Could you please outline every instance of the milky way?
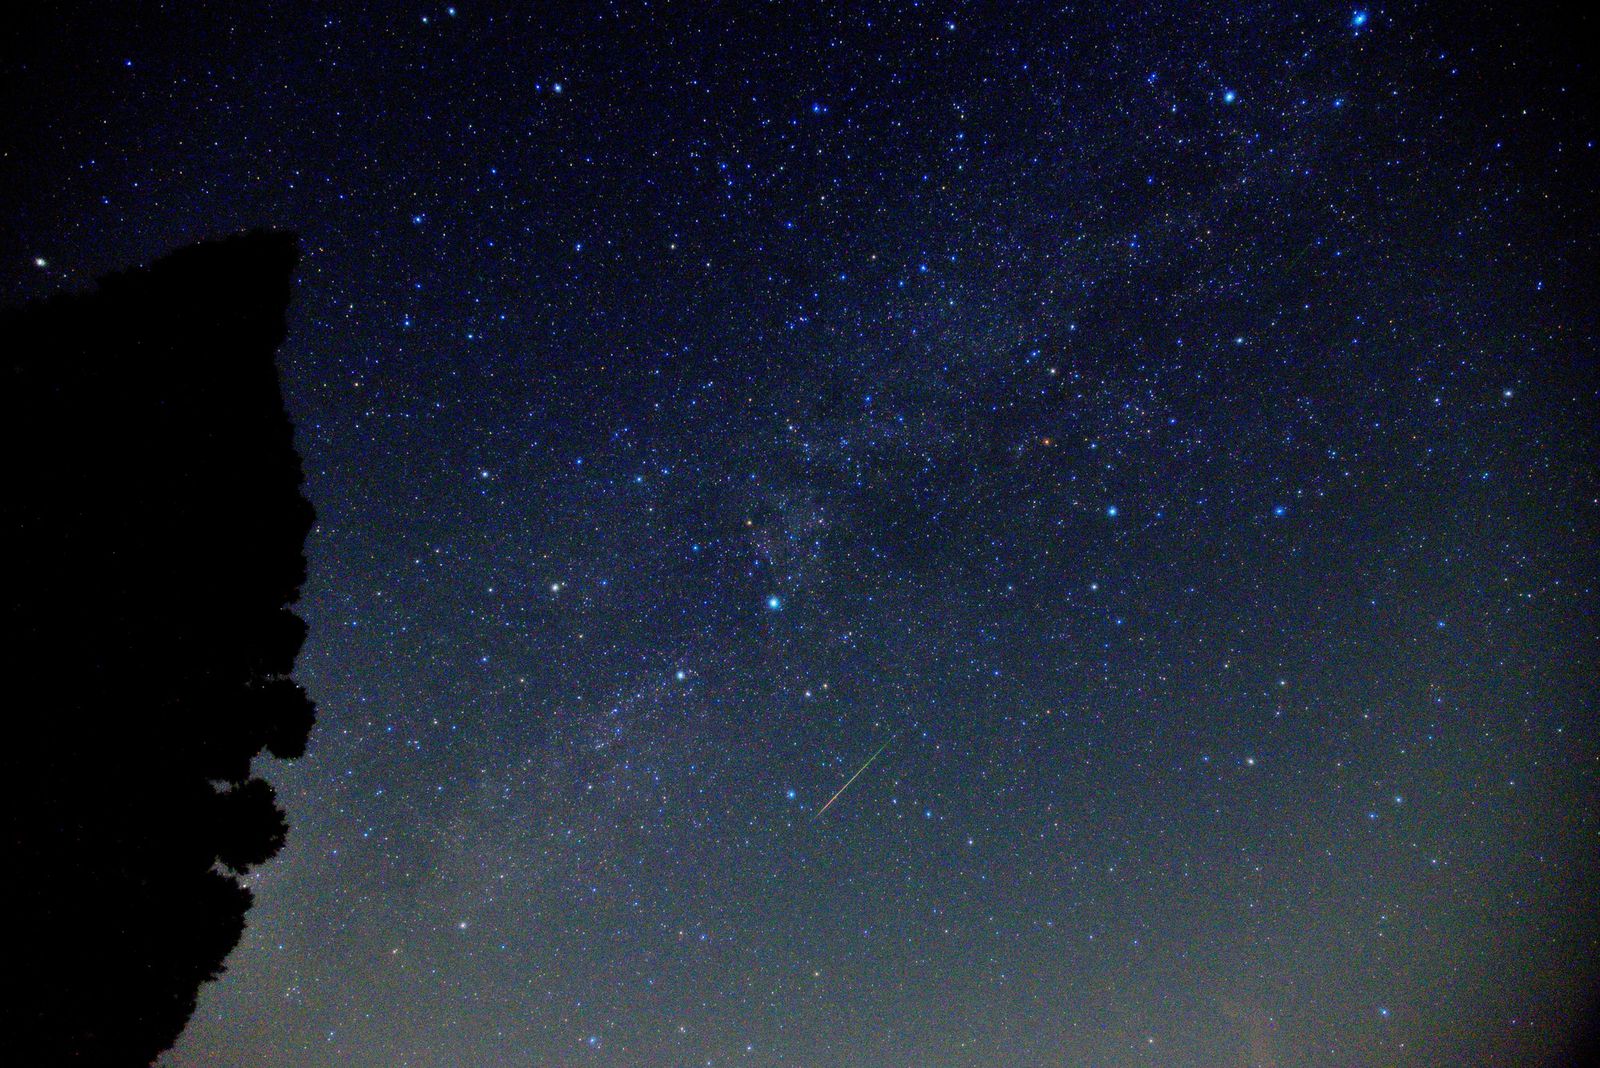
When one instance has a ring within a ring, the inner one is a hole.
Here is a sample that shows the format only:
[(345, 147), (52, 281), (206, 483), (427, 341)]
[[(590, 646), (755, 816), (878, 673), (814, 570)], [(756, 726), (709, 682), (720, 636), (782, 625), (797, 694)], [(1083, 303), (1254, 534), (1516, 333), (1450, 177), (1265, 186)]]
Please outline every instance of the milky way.
[[(304, 253), (281, 371), (319, 518), (303, 611), (312, 631), (297, 672), (321, 707), (309, 756), (272, 770), (292, 822), (288, 848), (258, 878), (249, 931), (166, 1065), (906, 1066), (1535, 1064), (1560, 1052), (1596, 976), (1596, 414), (1594, 85), (1573, 44), (1586, 31), (1505, 3), (1462, 17), (1453, 5), (991, 8), (968, 5), (531, 5), (515, 10), (465, 3), (32, 13), (10, 44), (0, 277), (14, 299), (73, 286), (189, 241), (259, 224), (297, 229)], [(892, 738), (821, 821), (817, 810)]]

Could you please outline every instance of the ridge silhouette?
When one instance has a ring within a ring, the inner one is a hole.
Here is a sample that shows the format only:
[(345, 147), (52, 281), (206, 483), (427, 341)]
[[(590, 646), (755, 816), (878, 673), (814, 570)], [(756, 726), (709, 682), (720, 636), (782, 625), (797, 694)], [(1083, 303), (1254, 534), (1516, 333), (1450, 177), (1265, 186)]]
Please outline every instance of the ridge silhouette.
[(193, 1011), (200, 983), (218, 976), (241, 935), (253, 895), (240, 878), (282, 848), (287, 826), (268, 782), (251, 774), (256, 755), (302, 756), (315, 708), (289, 675), (307, 630), (290, 609), (306, 576), (303, 544), (313, 520), (273, 359), (284, 332), (297, 244), (291, 234), (258, 231), (182, 249), (149, 266), (103, 278), (92, 292), (58, 296), (0, 313), (0, 337), (5, 341), (3, 421), (10, 482), (3, 499), (5, 552), (11, 566), (4, 631), (12, 698), (1, 775), (5, 859), (14, 901), (3, 952), (13, 978), (5, 1003), (8, 1052), (31, 1064), (147, 1065), (173, 1044)]

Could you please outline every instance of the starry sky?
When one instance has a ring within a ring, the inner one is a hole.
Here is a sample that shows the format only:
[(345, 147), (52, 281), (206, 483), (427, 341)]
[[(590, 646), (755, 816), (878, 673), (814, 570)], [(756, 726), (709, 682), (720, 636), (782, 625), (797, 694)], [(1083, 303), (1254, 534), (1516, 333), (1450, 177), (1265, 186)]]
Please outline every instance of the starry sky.
[(321, 707), (310, 755), (271, 770), (293, 827), (287, 849), (257, 877), (249, 931), (165, 1066), (1000, 1066), (1537, 1064), (1558, 1055), (1600, 970), (1596, 535), (1597, 163), (1594, 80), (1574, 42), (1595, 27), (1528, 4), (1455, 5), (487, 4), (461, 3), (37, 5), (8, 33), (0, 181), (0, 295), (26, 299), (249, 225), (295, 228), (304, 248), (281, 372), (316, 508), (299, 675)]

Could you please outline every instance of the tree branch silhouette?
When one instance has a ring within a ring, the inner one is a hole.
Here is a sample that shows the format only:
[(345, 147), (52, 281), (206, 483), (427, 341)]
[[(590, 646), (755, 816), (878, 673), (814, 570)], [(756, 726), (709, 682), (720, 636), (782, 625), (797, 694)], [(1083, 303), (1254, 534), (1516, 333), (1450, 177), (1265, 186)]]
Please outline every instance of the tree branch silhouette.
[(13, 702), (2, 768), (6, 868), (17, 887), (5, 956), (17, 981), (6, 1003), (8, 1041), (34, 1064), (147, 1065), (173, 1044), (193, 1011), (201, 982), (217, 977), (241, 936), (253, 895), (240, 878), (282, 848), (288, 828), (268, 782), (251, 774), (257, 755), (302, 756), (315, 714), (311, 700), (289, 676), (307, 632), (290, 609), (307, 574), (303, 543), (313, 521), (275, 368), (297, 255), (293, 235), (260, 231), (183, 249), (146, 268), (109, 276), (90, 293), (60, 296), (0, 313), (0, 335), (6, 342), (3, 434), (12, 481), (4, 496), (4, 547), (12, 568), (4, 631)]

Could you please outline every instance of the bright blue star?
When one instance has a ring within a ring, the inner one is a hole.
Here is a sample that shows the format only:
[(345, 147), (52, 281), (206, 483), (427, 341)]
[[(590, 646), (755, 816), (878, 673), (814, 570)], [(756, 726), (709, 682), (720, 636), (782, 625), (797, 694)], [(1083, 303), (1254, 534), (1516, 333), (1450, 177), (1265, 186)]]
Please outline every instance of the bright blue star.
[(1237, 94), (1232, 89), (1224, 91), (1222, 96), (1223, 104), (1233, 104), (1237, 98)]
[(1357, 9), (1352, 14), (1350, 24), (1353, 29), (1360, 29), (1368, 22), (1369, 14), (1365, 9)]
[(766, 600), (766, 607), (772, 611), (778, 611), (782, 609), (783, 605), (782, 599), (777, 595), (770, 595)]
[(1108, 517), (1115, 518), (1119, 513), (1118, 507), (1114, 505), (1107, 507), (1106, 514)]

